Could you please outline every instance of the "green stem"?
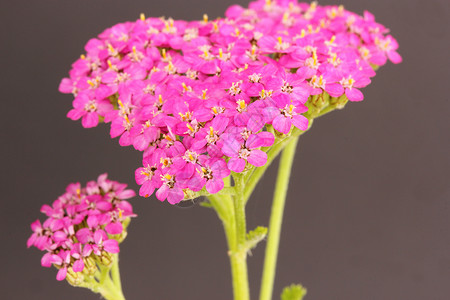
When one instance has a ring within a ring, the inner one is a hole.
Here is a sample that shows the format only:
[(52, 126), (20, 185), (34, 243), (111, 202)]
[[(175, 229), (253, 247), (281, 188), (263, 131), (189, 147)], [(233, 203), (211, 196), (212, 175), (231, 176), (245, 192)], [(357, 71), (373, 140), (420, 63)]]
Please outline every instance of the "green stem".
[(244, 203), (243, 187), (244, 182), (242, 174), (235, 174), (234, 178), (235, 184), (234, 188), (236, 192), (233, 196), (225, 194), (219, 195), (213, 195), (209, 196), (210, 203), (217, 213), (223, 224), (228, 244), (228, 253), (230, 260), (234, 299), (237, 300), (250, 300), (249, 291), (247, 265), (246, 260), (247, 254), (245, 246), (246, 236), (245, 201)]
[(229, 254), (230, 256), (230, 260), (232, 272), (233, 289), (234, 299), (237, 300), (250, 300), (249, 292), (248, 275), (246, 257), (246, 252), (235, 252), (231, 251)]
[(103, 283), (98, 290), (99, 293), (107, 300), (125, 300), (125, 298), (120, 288), (114, 284), (113, 280), (111, 280), (110, 276), (107, 276), (104, 281)]
[(285, 203), (291, 170), (297, 144), (299, 137), (295, 137), (286, 147), (283, 151), (280, 162), (273, 203), (271, 212), (266, 250), (260, 294), (260, 300), (271, 300), (275, 275), (281, 228)]
[(112, 266), (98, 265), (100, 271), (95, 275), (96, 281), (93, 277), (89, 282), (86, 282), (86, 285), (80, 285), (87, 287), (96, 293), (100, 293), (105, 299), (110, 300), (125, 300), (122, 290), (119, 270), (118, 261), (118, 256), (116, 253), (113, 258)]
[(119, 291), (122, 293), (122, 288), (120, 275), (119, 266), (119, 258), (118, 254), (114, 254), (114, 258), (113, 263), (111, 270), (111, 275), (113, 282)]
[(247, 262), (247, 249), (245, 248), (246, 240), (246, 226), (245, 203), (244, 193), (245, 187), (244, 176), (241, 174), (234, 174), (233, 177), (235, 185), (235, 195), (233, 196), (234, 202), (235, 219), (236, 229), (236, 243), (234, 249), (231, 249), (230, 256), (231, 263), (234, 270), (233, 285), (235, 288), (235, 300), (249, 300), (250, 298), (248, 279)]
[(241, 174), (233, 174), (233, 177), (235, 184), (236, 193), (233, 198), (234, 199), (235, 215), (236, 222), (237, 240), (238, 245), (244, 245), (246, 236), (246, 227), (245, 208), (245, 204), (244, 193), (245, 187), (244, 176)]

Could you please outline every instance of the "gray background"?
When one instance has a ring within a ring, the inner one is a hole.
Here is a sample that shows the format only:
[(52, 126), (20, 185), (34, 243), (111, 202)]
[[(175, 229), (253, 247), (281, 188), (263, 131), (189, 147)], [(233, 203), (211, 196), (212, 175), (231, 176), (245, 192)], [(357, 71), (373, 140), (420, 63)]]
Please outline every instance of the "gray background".
[[(308, 289), (308, 299), (450, 299), (450, 258), (449, 111), (449, 1), (342, 0), (338, 2), (326, 0), (320, 4), (344, 4), (347, 9), (360, 13), (365, 9), (374, 13), (378, 21), (389, 27), (399, 43), (404, 62), (396, 66), (389, 64), (381, 69), (371, 85), (364, 89), (365, 101), (348, 105), (345, 110), (333, 113), (316, 121), (311, 131), (301, 138), (291, 180), (284, 222), (274, 299), (278, 299), (282, 287), (294, 282), (303, 283)], [(222, 16), (226, 7), (236, 2), (247, 5), (246, 1), (186, 1), (176, 0), (154, 1), (82, 0), (72, 1), (28, 0), (0, 1), (1, 62), (1, 184), (2, 202), (0, 213), (2, 236), (1, 246), (0, 299), (98, 299), (99, 295), (55, 281), (56, 270), (40, 267), (41, 253), (35, 249), (27, 250), (25, 244), (31, 232), (29, 224), (40, 216), (39, 209), (42, 204), (53, 202), (69, 182), (90, 180), (106, 170), (113, 179), (130, 183), (134, 189), (134, 169), (140, 165), (141, 154), (131, 148), (123, 148), (109, 138), (109, 131), (104, 125), (88, 131), (64, 116), (71, 107), (72, 97), (58, 93), (58, 84), (70, 69), (70, 64), (80, 55), (87, 40), (115, 23), (137, 19), (141, 12), (153, 17), (164, 15), (191, 20), (201, 18), (205, 11), (212, 18)], [(121, 269), (125, 294), (131, 299), (232, 299), (231, 280), (223, 231), (214, 211), (196, 206), (189, 208), (174, 207), (153, 198), (135, 198), (132, 202), (139, 217), (132, 222), (128, 238), (121, 246)], [(276, 168), (274, 164), (248, 204), (248, 228), (267, 224)], [(264, 249), (263, 245), (254, 250), (248, 261), (253, 299), (257, 298)]]

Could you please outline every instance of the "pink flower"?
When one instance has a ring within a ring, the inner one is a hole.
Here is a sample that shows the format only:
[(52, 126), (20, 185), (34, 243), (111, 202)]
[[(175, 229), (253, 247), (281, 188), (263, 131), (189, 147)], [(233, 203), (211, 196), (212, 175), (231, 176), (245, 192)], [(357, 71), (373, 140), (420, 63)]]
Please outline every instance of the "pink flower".
[(209, 155), (215, 157), (219, 157), (223, 156), (221, 149), (223, 145), (223, 141), (221, 139), (221, 135), (225, 130), (229, 122), (228, 118), (220, 116), (214, 118), (212, 122), (207, 126), (206, 126), (197, 133), (194, 140), (192, 144), (192, 149), (201, 152), (208, 151)]
[(103, 250), (110, 253), (119, 253), (119, 245), (117, 240), (112, 239), (108, 239), (106, 232), (100, 229), (100, 230), (95, 231), (94, 235), (94, 239), (93, 252), (96, 255), (101, 256), (101, 254)]
[(164, 201), (166, 198), (170, 204), (176, 204), (180, 202), (184, 197), (184, 194), (181, 188), (179, 183), (174, 175), (166, 174), (163, 176), (162, 174), (161, 176), (163, 183), (156, 193), (156, 197), (159, 199), (157, 200)]
[(402, 57), (398, 54), (397, 50), (399, 45), (398, 44), (396, 40), (390, 35), (389, 35), (385, 38), (377, 38), (375, 39), (375, 43), (378, 49), (384, 53), (385, 53), (389, 60), (395, 64), (397, 64), (402, 62)]
[(273, 91), (273, 99), (290, 97), (293, 101), (297, 101), (303, 104), (305, 104), (310, 94), (309, 91), (309, 87), (304, 77), (297, 74), (281, 73), (279, 76), (271, 78), (265, 85), (266, 89)]
[(143, 160), (143, 167), (139, 168), (135, 171), (135, 177), (136, 181), (141, 187), (139, 191), (139, 196), (147, 197), (153, 194), (155, 188), (159, 188), (162, 184), (161, 175), (161, 171), (159, 168), (161, 159), (165, 153), (161, 150), (157, 149), (159, 151), (155, 151), (154, 155), (145, 157)]
[(213, 194), (217, 193), (223, 189), (224, 185), (223, 178), (230, 176), (230, 171), (227, 167), (227, 165), (225, 161), (221, 159), (212, 158), (204, 162), (203, 166), (198, 165), (197, 170), (200, 178), (200, 182), (196, 182), (198, 177), (195, 177), (195, 181), (198, 185), (199, 188), (205, 186), (207, 191)]
[(222, 150), (224, 154), (230, 157), (230, 159), (228, 162), (228, 168), (233, 171), (238, 173), (243, 171), (246, 165), (246, 161), (253, 165), (257, 167), (262, 166), (266, 163), (267, 159), (267, 154), (264, 152), (258, 149), (264, 142), (264, 140), (256, 135), (251, 135), (247, 140), (243, 141), (238, 140), (235, 136), (231, 135), (227, 135), (224, 139), (224, 145)]
[(98, 125), (100, 115), (101, 116), (105, 116), (107, 112), (113, 110), (113, 106), (106, 100), (98, 100), (90, 98), (87, 93), (83, 93), (78, 95), (73, 104), (75, 108), (68, 112), (67, 116), (73, 120), (77, 120), (82, 118), (82, 123), (83, 127), (88, 128), (94, 127)]
[(274, 102), (274, 106), (267, 107), (263, 111), (264, 116), (269, 120), (273, 120), (271, 122), (274, 128), (278, 131), (285, 134), (289, 133), (293, 124), (296, 127), (301, 130), (306, 130), (308, 127), (308, 119), (300, 114), (307, 111), (307, 107), (302, 104), (298, 102), (293, 101), (287, 97), (279, 97)]
[(345, 90), (345, 94), (350, 101), (362, 101), (364, 97), (362, 93), (358, 88), (361, 88), (367, 86), (370, 82), (370, 78), (366, 76), (363, 74), (355, 72), (348, 72), (345, 77), (344, 75), (340, 81), (340, 83)]

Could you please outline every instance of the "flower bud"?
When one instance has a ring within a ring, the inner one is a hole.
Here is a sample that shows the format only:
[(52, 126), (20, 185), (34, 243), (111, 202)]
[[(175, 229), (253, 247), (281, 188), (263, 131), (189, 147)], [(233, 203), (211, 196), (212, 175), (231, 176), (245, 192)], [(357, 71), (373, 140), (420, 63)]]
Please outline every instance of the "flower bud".
[(114, 259), (112, 255), (109, 253), (105, 251), (102, 251), (100, 256), (98, 258), (101, 264), (105, 266), (110, 267), (112, 264)]
[(67, 270), (66, 281), (67, 279), (68, 283), (74, 286), (79, 286), (84, 281), (84, 277), (83, 272), (74, 272), (71, 266)]
[(87, 257), (83, 259), (84, 263), (84, 266), (83, 273), (87, 275), (94, 275), (97, 270), (97, 266), (93, 258), (89, 257)]
[(345, 107), (345, 105), (348, 101), (348, 99), (345, 95), (345, 94), (341, 96), (336, 98), (337, 97), (331, 97), (329, 103), (331, 104), (329, 105), (337, 108), (337, 109), (341, 109)]

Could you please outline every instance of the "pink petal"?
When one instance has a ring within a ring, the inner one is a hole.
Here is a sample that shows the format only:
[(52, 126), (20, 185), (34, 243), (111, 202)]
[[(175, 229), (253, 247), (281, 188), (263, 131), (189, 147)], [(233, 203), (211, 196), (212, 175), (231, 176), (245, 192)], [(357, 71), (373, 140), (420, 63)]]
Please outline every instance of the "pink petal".
[(163, 201), (166, 199), (169, 193), (169, 187), (165, 184), (161, 186), (162, 187), (158, 189), (156, 193), (156, 196), (158, 200)]
[(385, 64), (387, 60), (386, 55), (382, 52), (378, 51), (376, 52), (371, 54), (369, 61), (374, 64), (380, 66)]
[(191, 148), (195, 150), (199, 150), (203, 148), (207, 143), (207, 141), (205, 137), (203, 138), (198, 139), (196, 135), (196, 138), (193, 143)]
[(259, 167), (265, 165), (267, 161), (267, 154), (263, 151), (256, 149), (254, 150), (252, 150), (247, 160), (249, 163), (257, 167)]
[(224, 143), (222, 148), (222, 152), (227, 156), (232, 157), (236, 157), (238, 154), (238, 152), (241, 148), (241, 143), (237, 140), (233, 138), (229, 137), (231, 138), (228, 138), (223, 141)]
[(106, 201), (100, 201), (96, 203), (97, 208), (103, 211), (110, 211), (112, 208), (113, 207), (111, 203)]
[(294, 115), (292, 119), (292, 124), (293, 122), (294, 126), (301, 130), (306, 130), (308, 127), (308, 119), (305, 117), (301, 115)]
[(268, 107), (264, 109), (262, 113), (265, 118), (266, 122), (270, 122), (276, 118), (276, 117), (280, 115), (280, 111), (278, 108), (274, 107)]
[(155, 189), (155, 188), (151, 181), (146, 181), (141, 187), (139, 191), (139, 195), (142, 197), (148, 197), (152, 195)]
[(92, 215), (87, 218), (87, 224), (90, 229), (94, 229), (94, 228), (98, 227), (99, 223), (98, 217), (96, 215)]
[(92, 250), (93, 250), (91, 245), (89, 244), (87, 244), (83, 247), (82, 256), (85, 257), (89, 256), (92, 252)]
[(223, 160), (219, 160), (217, 161), (211, 165), (211, 169), (213, 172), (213, 176), (217, 178), (223, 178), (229, 176), (231, 172), (230, 171), (227, 166), (226, 162)]
[(326, 92), (328, 92), (330, 96), (335, 97), (339, 97), (344, 93), (344, 89), (341, 84), (335, 83), (329, 83), (331, 84), (326, 84), (325, 89)]
[(224, 185), (223, 179), (215, 178), (211, 180), (208, 180), (206, 183), (206, 189), (209, 193), (214, 194), (218, 192), (223, 189)]
[(50, 253), (46, 253), (46, 255), (45, 253), (41, 259), (41, 265), (44, 267), (51, 267), (51, 266), (53, 262), (53, 255)]
[(265, 124), (264, 116), (258, 113), (254, 113), (252, 114), (251, 114), (250, 118), (248, 121), (247, 126), (251, 131), (256, 132), (257, 132), (263, 128)]
[(180, 188), (176, 188), (176, 187), (172, 189), (169, 192), (167, 199), (170, 204), (176, 204), (180, 202), (184, 198), (184, 194), (182, 190)]
[(246, 163), (244, 159), (238, 158), (231, 158), (228, 162), (228, 168), (233, 171), (237, 173), (239, 173), (243, 171)]
[(134, 146), (136, 150), (143, 151), (149, 146), (149, 141), (144, 134), (139, 134), (141, 135), (136, 136), (133, 141), (133, 146)]
[(89, 241), (89, 237), (91, 236), (91, 232), (89, 228), (82, 228), (76, 232), (76, 238), (82, 243), (88, 243)]
[(99, 115), (95, 112), (89, 112), (82, 117), (82, 126), (85, 128), (91, 128), (97, 126), (99, 121), (98, 116)]
[(117, 204), (117, 207), (122, 210), (124, 214), (132, 214), (133, 210), (132, 207), (130, 203), (124, 200)]
[(347, 88), (345, 91), (345, 94), (350, 101), (361, 101), (365, 98), (364, 97), (362, 93), (359, 89), (355, 88), (350, 88), (352, 89)]
[(67, 235), (63, 232), (62, 231), (58, 231), (54, 233), (52, 237), (55, 242), (59, 242), (63, 241), (67, 239)]
[(128, 189), (123, 191), (118, 194), (118, 197), (123, 200), (124, 199), (129, 199), (135, 196), (136, 196), (136, 194), (134, 190)]
[(397, 53), (399, 52), (393, 51), (389, 51), (388, 53), (387, 51), (387, 55), (389, 59), (389, 61), (390, 59), (392, 63), (397, 64), (402, 62), (402, 57)]
[(84, 112), (84, 111), (77, 109), (73, 109), (71, 110), (67, 113), (67, 117), (74, 121), (79, 119), (83, 116)]
[(31, 227), (32, 231), (36, 231), (38, 229), (42, 228), (41, 224), (39, 220), (37, 220), (31, 224)]
[(84, 263), (82, 259), (80, 259), (76, 260), (73, 264), (73, 268), (72, 266), (74, 272), (79, 272), (83, 271), (84, 267)]
[(274, 119), (272, 124), (275, 129), (280, 132), (286, 134), (288, 134), (291, 128), (292, 122), (291, 124), (291, 120), (281, 114)]
[(67, 271), (67, 267), (66, 267), (59, 269), (59, 270), (56, 277), (57, 280), (60, 281), (64, 280), (66, 277)]
[(264, 131), (257, 134), (259, 137), (263, 139), (263, 144), (261, 146), (265, 147), (269, 147), (273, 145), (274, 141), (274, 135), (270, 132)]
[(59, 91), (62, 93), (72, 93), (74, 86), (72, 80), (68, 78), (63, 78), (59, 86)]
[(144, 168), (141, 167), (135, 170), (135, 179), (137, 184), (140, 185), (141, 185), (147, 181), (147, 176), (143, 174)]
[(229, 119), (225, 117), (218, 115), (212, 122), (212, 126), (214, 129), (214, 130), (219, 132), (220, 133), (224, 131), (229, 122)]
[(102, 230), (97, 230), (94, 234), (94, 240), (96, 244), (100, 244), (104, 241), (108, 239), (107, 234)]
[(247, 139), (246, 143), (246, 147), (250, 149), (258, 148), (262, 146), (264, 143), (264, 139), (262, 138), (258, 135), (253, 134)]
[(113, 239), (110, 239), (103, 242), (104, 250), (110, 253), (119, 253), (120, 249), (119, 250), (119, 245), (118, 241)]
[(29, 248), (33, 245), (36, 240), (37, 236), (36, 234), (32, 234), (28, 240), (27, 241), (27, 247)]
[(113, 222), (109, 224), (105, 227), (106, 232), (113, 235), (122, 233), (123, 229), (123, 227), (121, 223), (119, 222)]

